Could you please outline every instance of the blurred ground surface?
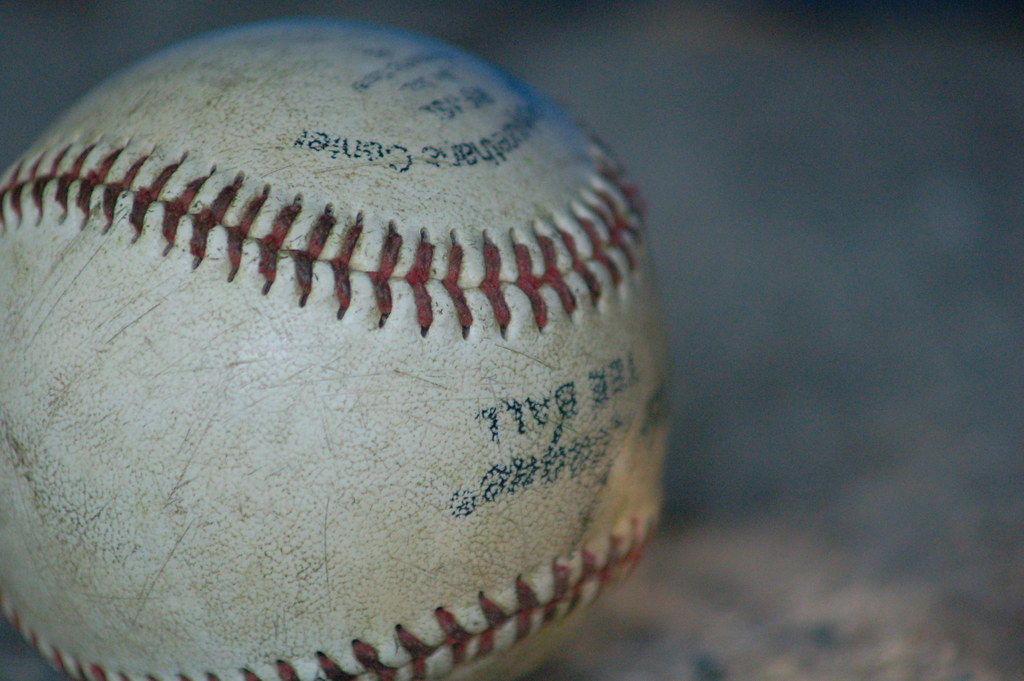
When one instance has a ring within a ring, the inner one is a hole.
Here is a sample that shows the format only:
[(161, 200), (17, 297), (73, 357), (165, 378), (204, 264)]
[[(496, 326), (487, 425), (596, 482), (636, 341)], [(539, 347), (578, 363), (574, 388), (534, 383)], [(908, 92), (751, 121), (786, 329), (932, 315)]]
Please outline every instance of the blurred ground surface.
[[(1024, 301), (1024, 55), (1021, 22), (1005, 13), (924, 12), (916, 16), (872, 13), (862, 8), (821, 14), (820, 3), (784, 3), (771, 13), (736, 4), (593, 3), (585, 10), (569, 3), (421, 3), (395, 8), (369, 2), (346, 2), (343, 16), (395, 23), (437, 35), (480, 53), (548, 92), (608, 142), (646, 190), (654, 255), (659, 267), (675, 360), (674, 434), (668, 478), (669, 522), (632, 584), (609, 599), (572, 647), (534, 679), (720, 681), (734, 679), (981, 681), (1024, 678)], [(296, 14), (341, 15), (338, 3), (52, 2), (0, 3), (0, 165), (6, 166), (57, 113), (106, 74), (162, 45), (210, 28), (248, 20)], [(56, 677), (5, 628), (0, 630), (0, 681), (51, 681)]]

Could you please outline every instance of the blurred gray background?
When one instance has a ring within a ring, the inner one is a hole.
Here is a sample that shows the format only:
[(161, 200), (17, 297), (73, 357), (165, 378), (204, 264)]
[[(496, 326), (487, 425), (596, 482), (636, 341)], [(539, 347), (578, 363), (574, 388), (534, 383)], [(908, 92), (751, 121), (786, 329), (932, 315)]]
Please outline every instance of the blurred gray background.
[[(644, 189), (649, 209), (649, 239), (658, 268), (676, 365), (665, 528), (634, 582), (610, 598), (574, 644), (534, 680), (927, 679), (942, 681), (1024, 679), (1024, 280), (1024, 16), (1011, 4), (914, 2), (887, 9), (868, 2), (425, 2), (75, 2), (0, 2), (0, 166), (6, 167), (55, 116), (99, 80), (153, 50), (196, 33), (251, 20), (298, 15), (338, 16), (395, 24), (446, 39), (491, 60), (552, 96), (609, 144)], [(4, 624), (0, 630), (0, 681), (51, 681), (57, 678)]]

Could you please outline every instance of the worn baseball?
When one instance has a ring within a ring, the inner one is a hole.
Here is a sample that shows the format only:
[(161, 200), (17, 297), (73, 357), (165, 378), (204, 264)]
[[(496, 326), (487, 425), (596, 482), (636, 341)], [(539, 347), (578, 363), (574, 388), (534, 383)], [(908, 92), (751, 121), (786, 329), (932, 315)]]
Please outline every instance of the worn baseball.
[(289, 22), (251, 26), (186, 42), (136, 65), (97, 88), (47, 131), (0, 180), (0, 598), (5, 613), (55, 666), (75, 678), (97, 681), (310, 681), (510, 678), (533, 667), (592, 600), (633, 566), (657, 517), (664, 438), (664, 352), (636, 192), (606, 151), (533, 90), (452, 46), (407, 33), (358, 23)]

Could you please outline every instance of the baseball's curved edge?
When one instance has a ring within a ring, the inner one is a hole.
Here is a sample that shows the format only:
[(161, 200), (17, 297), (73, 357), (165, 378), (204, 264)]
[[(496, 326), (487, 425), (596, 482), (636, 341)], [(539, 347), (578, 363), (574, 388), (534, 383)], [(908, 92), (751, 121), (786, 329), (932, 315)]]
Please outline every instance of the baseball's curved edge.
[(358, 639), (349, 641), (352, 655), (362, 668), (344, 668), (326, 651), (311, 651), (308, 660), (277, 660), (269, 672), (253, 667), (241, 667), (230, 677), (208, 672), (181, 671), (173, 676), (131, 675), (109, 668), (101, 661), (83, 660), (50, 644), (20, 617), (13, 604), (0, 590), (0, 608), (16, 630), (56, 669), (76, 681), (229, 681), (359, 681), (409, 681), (443, 677), (464, 665), (485, 662), (489, 656), (510, 649), (520, 640), (548, 629), (551, 625), (562, 621), (581, 606), (593, 601), (606, 586), (626, 577), (638, 561), (646, 545), (655, 521), (634, 516), (626, 532), (607, 536), (607, 549), (602, 552), (581, 549), (573, 555), (556, 557), (539, 569), (550, 571), (554, 586), (549, 598), (542, 601), (521, 575), (515, 579), (518, 608), (506, 613), (481, 591), (477, 597), (486, 622), (485, 628), (472, 630), (441, 606), (434, 611), (434, 617), (446, 635), (439, 645), (428, 645), (397, 623), (394, 631), (395, 641), (409, 660), (404, 664), (393, 666), (382, 662), (378, 650)]

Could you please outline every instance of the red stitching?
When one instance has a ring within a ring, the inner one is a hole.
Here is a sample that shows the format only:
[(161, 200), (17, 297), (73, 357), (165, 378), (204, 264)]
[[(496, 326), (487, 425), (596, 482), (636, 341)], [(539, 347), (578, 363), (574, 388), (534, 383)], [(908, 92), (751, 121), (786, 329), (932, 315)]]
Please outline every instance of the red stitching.
[[(99, 192), (100, 231), (105, 232), (113, 226), (118, 198), (128, 196), (127, 221), (134, 232), (132, 241), (141, 235), (147, 213), (154, 204), (163, 205), (161, 232), (167, 255), (176, 241), (182, 218), (189, 217), (192, 229), (187, 245), (196, 269), (205, 260), (209, 236), (215, 227), (225, 229), (229, 267), (228, 281), (233, 281), (241, 265), (243, 247), (271, 192), (268, 184), (260, 194), (242, 198), (246, 180), (241, 173), (217, 189), (209, 206), (193, 204), (216, 170), (192, 178), (172, 194), (167, 189), (171, 178), (180, 172), (188, 154), (160, 168), (151, 183), (138, 186), (136, 181), (154, 153), (144, 153), (128, 161), (127, 145), (115, 148), (96, 159), (99, 143), (91, 143), (70, 159), (71, 144), (57, 150), (42, 170), (47, 151), (30, 160), (21, 159), (0, 189), (0, 208), (7, 202), (11, 212), (0, 211), (0, 235), (9, 222), (22, 223), (27, 201), (40, 215), (45, 209), (47, 185), (56, 185), (54, 200), (66, 216), (73, 184), (78, 182), (74, 204), (87, 218), (93, 208), (94, 195)], [(483, 248), (484, 279), (477, 286), (488, 302), (503, 336), (513, 318), (505, 293), (509, 285), (520, 289), (530, 302), (534, 326), (542, 330), (550, 323), (549, 304), (542, 291), (551, 288), (565, 312), (572, 315), (579, 306), (566, 275), (572, 272), (582, 280), (594, 305), (604, 293), (594, 270), (605, 268), (614, 287), (623, 281), (622, 261), (630, 271), (636, 268), (642, 206), (634, 187), (621, 180), (619, 170), (605, 153), (595, 147), (593, 189), (583, 193), (584, 214), (571, 218), (590, 244), (588, 256), (580, 256), (575, 237), (563, 226), (555, 237), (534, 234), (544, 270), (539, 276), (532, 271), (537, 256), (526, 243), (512, 243), (516, 280), (503, 280), (502, 249), (485, 237)], [(285, 249), (284, 243), (303, 210), (302, 195), (279, 208), (266, 235), (254, 241), (259, 251), (258, 273), (263, 279), (263, 293), (267, 293), (276, 279), (280, 259), (288, 256), (294, 263), (298, 306), (305, 306), (314, 285), (314, 265), (320, 259), (338, 221), (329, 203), (312, 222), (304, 249)], [(370, 280), (381, 327), (385, 324), (393, 308), (393, 283), (404, 278), (413, 294), (420, 333), (426, 335), (434, 322), (433, 302), (428, 285), (434, 275), (433, 262), (439, 246), (429, 242), (423, 229), (408, 271), (396, 278), (403, 237), (393, 221), (381, 245), (377, 270), (363, 272)], [(330, 260), (340, 320), (352, 303), (351, 259), (363, 230), (361, 213), (346, 229), (339, 252)], [(447, 271), (439, 282), (450, 298), (465, 338), (475, 320), (460, 282), (465, 251), (453, 235), (447, 251)], [(225, 221), (232, 205), (245, 200), (237, 225)], [(557, 241), (561, 241), (569, 258), (567, 270), (560, 269)], [(115, 167), (128, 164), (121, 177), (111, 177)]]
[(213, 171), (208, 176), (197, 178), (188, 183), (179, 197), (166, 201), (162, 227), (162, 235), (167, 243), (164, 252), (165, 257), (174, 245), (180, 220), (186, 214), (196, 195), (208, 179), (212, 177)]
[(372, 646), (355, 639), (351, 645), (356, 660), (370, 673), (381, 681), (393, 681), (395, 675), (396, 669), (382, 663), (379, 659), (377, 650)]
[(532, 274), (532, 263), (528, 248), (523, 244), (515, 244), (515, 251), (519, 277), (515, 284), (527, 295), (533, 310), (535, 323), (539, 329), (543, 329), (547, 324), (547, 308), (543, 298), (540, 293), (540, 289), (544, 281)]
[(420, 240), (418, 244), (413, 266), (409, 270), (406, 276), (406, 280), (413, 292), (417, 313), (417, 320), (421, 328), (421, 335), (426, 336), (428, 330), (433, 322), (433, 312), (430, 295), (426, 288), (426, 283), (430, 277), (430, 268), (433, 258), (434, 246), (428, 242), (426, 232), (422, 231)]
[(429, 655), (433, 653), (434, 649), (423, 642), (405, 629), (400, 624), (396, 628), (396, 636), (400, 644), (412, 657), (412, 669), (414, 678), (423, 678), (426, 674), (426, 660)]
[(278, 660), (276, 664), (278, 671), (278, 675), (282, 681), (300, 681), (298, 675), (290, 664), (284, 661)]
[(571, 571), (568, 566), (557, 564), (553, 566), (555, 579), (555, 589), (554, 594), (550, 602), (545, 605), (544, 622), (552, 621), (555, 617), (558, 605), (565, 600), (570, 591), (569, 581), (571, 577)]
[[(427, 644), (400, 624), (395, 627), (396, 641), (408, 655), (412, 679), (425, 679), (428, 659), (441, 649), (451, 650), (452, 664), (456, 666), (472, 659), (480, 659), (493, 651), (496, 632), (510, 620), (515, 620), (517, 642), (557, 618), (566, 616), (580, 604), (589, 585), (594, 584), (597, 591), (629, 571), (640, 558), (646, 543), (647, 527), (641, 519), (635, 517), (629, 537), (611, 536), (604, 565), (590, 550), (581, 550), (582, 569), (574, 582), (570, 583), (572, 568), (556, 558), (549, 565), (555, 584), (548, 602), (541, 602), (533, 588), (521, 576), (515, 579), (516, 606), (512, 612), (506, 612), (480, 591), (478, 601), (488, 627), (476, 634), (467, 631), (451, 611), (443, 607), (435, 609), (434, 617), (445, 636), (438, 645)], [(354, 657), (363, 671), (348, 672), (322, 650), (312, 654), (327, 681), (353, 681), (367, 677), (383, 681), (394, 681), (405, 665), (396, 667), (381, 661), (379, 649), (356, 638), (349, 644)], [(66, 675), (81, 681), (110, 681), (112, 673), (97, 663), (88, 665), (88, 675), (81, 661), (65, 657), (58, 649), (50, 647), (53, 666)], [(34, 632), (26, 630), (18, 613), (9, 607), (5, 609), (14, 628), (42, 653), (44, 648)], [(275, 662), (276, 681), (301, 681), (292, 663), (282, 659)], [(265, 681), (247, 667), (238, 670), (241, 681)], [(205, 681), (218, 681), (220, 677), (207, 671), (204, 675)], [(121, 681), (133, 681), (125, 673), (115, 675)], [(190, 681), (190, 677), (178, 675), (179, 681)], [(4, 594), (0, 591), (0, 605), (4, 605)], [(144, 676), (147, 680), (158, 681), (155, 676)], [(74, 672), (69, 674), (68, 664), (73, 664)], [(628, 544), (628, 551), (622, 550)]]
[(466, 645), (472, 635), (463, 628), (457, 621), (454, 615), (443, 608), (438, 608), (435, 612), (435, 618), (445, 634), (445, 638), (440, 647), (452, 648), (453, 664), (458, 665), (464, 661)]
[(263, 289), (264, 294), (268, 293), (276, 278), (277, 267), (282, 245), (302, 209), (302, 196), (297, 194), (292, 203), (280, 208), (272, 223), (270, 233), (257, 241), (260, 251), (259, 273), (263, 276), (265, 281)]
[(538, 235), (537, 239), (545, 264), (544, 283), (552, 287), (556, 292), (566, 312), (570, 314), (576, 309), (576, 302), (575, 298), (558, 269), (554, 243), (549, 237)]
[[(19, 162), (15, 168), (11, 180), (0, 195), (0, 200), (5, 195), (9, 195), (12, 208), (15, 214), (16, 221), (20, 223), (23, 217), (21, 202), (21, 194), (26, 182), (17, 183), (16, 181), (21, 171), (23, 162)], [(0, 213), (0, 220), (2, 220), (2, 213)]]
[(458, 283), (461, 271), (463, 252), (462, 246), (455, 241), (455, 237), (453, 232), (452, 237), (452, 246), (449, 256), (449, 266), (448, 271), (442, 283), (452, 300), (460, 324), (462, 328), (464, 338), (468, 337), (469, 330), (473, 320), (472, 314), (466, 300), (465, 295)]
[(339, 255), (330, 261), (335, 277), (335, 291), (339, 306), (337, 317), (341, 320), (351, 303), (351, 284), (349, 276), (349, 263), (363, 229), (363, 215), (360, 211), (356, 217), (355, 222), (346, 230)]
[(261, 194), (250, 200), (243, 212), (242, 218), (237, 226), (225, 226), (227, 234), (229, 260), (231, 264), (231, 268), (228, 278), (229, 282), (233, 281), (240, 266), (244, 240), (248, 235), (253, 223), (269, 196), (270, 186), (265, 185)]
[(516, 582), (516, 590), (520, 608), (517, 614), (517, 641), (523, 638), (530, 632), (530, 618), (532, 614), (539, 606), (539, 602), (533, 590), (519, 577)]
[[(70, 676), (65, 664), (63, 658), (57, 650), (53, 650), (51, 654), (51, 662), (58, 671), (67, 676)], [(33, 633), (32, 638), (32, 645), (38, 649), (38, 642), (36, 637)]]
[[(112, 225), (114, 216), (114, 210), (116, 202), (121, 193), (129, 188), (133, 182), (138, 172), (149, 157), (144, 155), (134, 162), (121, 180), (112, 182), (106, 185), (103, 192), (103, 208), (107, 223), (106, 227), (104, 231)], [(42, 211), (41, 202), (37, 210)]]
[[(39, 212), (42, 212), (43, 192), (47, 182), (40, 179), (36, 179), (33, 184), (33, 199)], [(52, 176), (56, 174), (60, 164), (70, 148), (70, 146), (66, 146), (56, 155), (51, 165), (49, 174)]]
[[(91, 197), (96, 188), (101, 186), (105, 188), (106, 178), (117, 159), (124, 150), (124, 146), (108, 154), (95, 169), (87, 171), (85, 175), (81, 180), (76, 204), (83, 213), (89, 213)], [(107, 201), (103, 201), (103, 208), (107, 221), (101, 231), (105, 231), (111, 225), (113, 217), (113, 206), (107, 206)], [(38, 164), (38, 160), (30, 175), (30, 180), (35, 177), (35, 169)]]
[(500, 252), (497, 246), (485, 238), (483, 249), (485, 272), (484, 278), (480, 285), (480, 289), (490, 302), (494, 313), (495, 319), (503, 336), (511, 320), (511, 314), (501, 288), (500, 280), (501, 258)]
[[(164, 167), (151, 185), (137, 188), (134, 202), (129, 217), (129, 222), (135, 230), (135, 240), (142, 234), (144, 216), (150, 206), (158, 197), (169, 179), (179, 168), (184, 159), (176, 163)], [(66, 187), (70, 182), (70, 176), (61, 176), (60, 180)], [(79, 157), (76, 165), (84, 161), (84, 157)], [(66, 213), (66, 196), (63, 206)]]
[(478, 601), (484, 614), (490, 629), (494, 629), (504, 624), (508, 617), (500, 608), (500, 607), (487, 598), (481, 591), (478, 596)]
[(591, 220), (584, 218), (578, 218), (579, 223), (588, 237), (591, 243), (593, 251), (593, 258), (598, 262), (605, 266), (611, 276), (613, 285), (617, 285), (621, 282), (621, 277), (617, 267), (600, 248), (601, 241), (594, 224)]
[(638, 225), (627, 218), (620, 209), (613, 197), (606, 190), (599, 190), (596, 195), (604, 202), (604, 207), (606, 222), (609, 228), (609, 245), (620, 250), (626, 258), (630, 269), (635, 269), (636, 265), (634, 252), (628, 241), (638, 239)]
[(296, 273), (296, 277), (300, 290), (299, 306), (304, 307), (312, 289), (313, 275), (312, 270), (313, 264), (318, 258), (322, 251), (327, 239), (337, 222), (332, 205), (327, 204), (311, 230), (306, 251), (300, 251), (296, 250), (292, 252)]
[(590, 294), (592, 304), (596, 304), (601, 294), (601, 288), (595, 276), (586, 266), (580, 258), (573, 237), (565, 231), (560, 231), (560, 235), (570, 254), (572, 262), (572, 268), (584, 281)]
[(366, 273), (372, 284), (378, 308), (380, 312), (379, 326), (383, 327), (392, 309), (392, 295), (389, 281), (397, 263), (402, 241), (402, 237), (397, 233), (394, 221), (388, 224), (388, 231), (381, 252), (378, 271)]
[(351, 681), (357, 677), (340, 669), (325, 653), (317, 651), (315, 654), (319, 666), (329, 681)]
[(235, 179), (233, 183), (222, 188), (210, 206), (202, 209), (193, 219), (193, 231), (190, 241), (190, 251), (193, 256), (193, 270), (201, 263), (205, 256), (209, 233), (214, 226), (221, 223), (228, 208), (235, 198), (242, 185), (244, 178), (240, 173)]
[(28, 177), (25, 184), (33, 186), (31, 193), (34, 199), (39, 195), (39, 202), (37, 205), (41, 208), (41, 198), (42, 190), (40, 185), (42, 184), (39, 178), (38, 169), (42, 160), (42, 155), (36, 159), (29, 171)]

